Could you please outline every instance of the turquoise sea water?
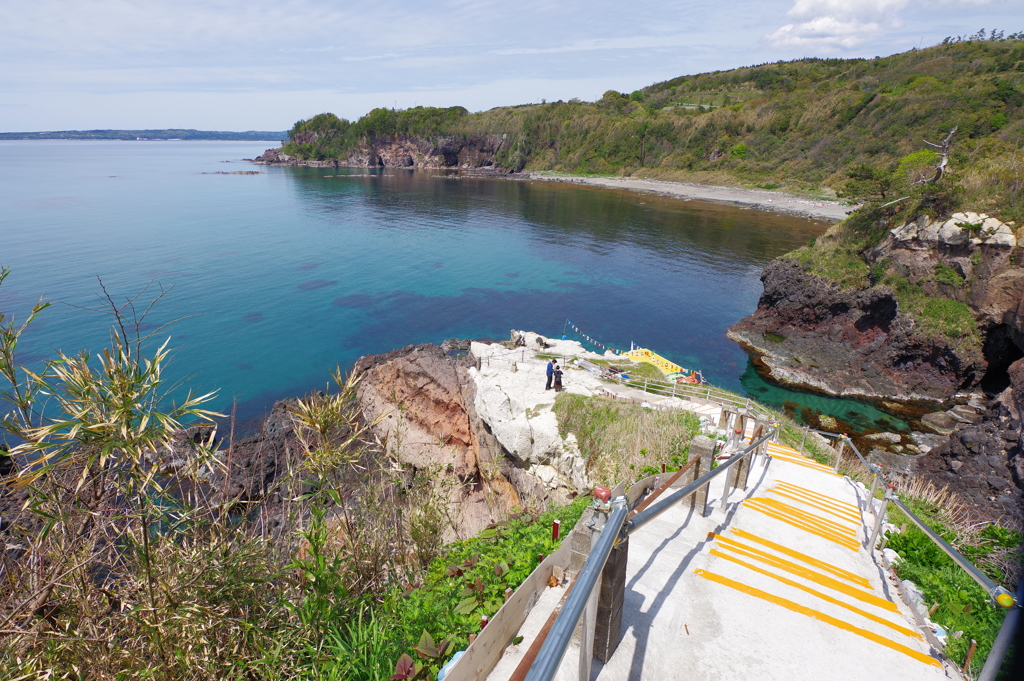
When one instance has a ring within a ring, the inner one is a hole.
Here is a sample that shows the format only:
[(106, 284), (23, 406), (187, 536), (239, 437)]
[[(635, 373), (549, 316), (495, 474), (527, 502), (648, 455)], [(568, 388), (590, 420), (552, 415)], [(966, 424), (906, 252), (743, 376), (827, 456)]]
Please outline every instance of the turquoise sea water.
[[(824, 231), (826, 224), (736, 208), (564, 184), (472, 178), (436, 171), (378, 171), (261, 167), (241, 161), (275, 144), (232, 142), (0, 142), (0, 264), (13, 268), (0, 293), (0, 309), (21, 316), (39, 296), (55, 302), (22, 345), (24, 362), (39, 362), (55, 347), (68, 352), (105, 346), (109, 318), (83, 308), (98, 308), (99, 278), (121, 300), (149, 284), (172, 289), (151, 315), (149, 327), (183, 317), (169, 330), (175, 352), (170, 374), (199, 390), (221, 389), (216, 406), (227, 411), (235, 401), (242, 420), (260, 416), (274, 400), (324, 385), (333, 366), (347, 367), (359, 356), (452, 337), (506, 337), (513, 328), (560, 336), (567, 318), (592, 337), (621, 349), (636, 341), (687, 367), (699, 368), (711, 382), (781, 407), (785, 401), (831, 414), (860, 427), (884, 427), (882, 413), (857, 402), (824, 398), (770, 387), (754, 372), (745, 353), (724, 335), (728, 326), (756, 308), (763, 265)], [(258, 169), (260, 175), (215, 174)]]

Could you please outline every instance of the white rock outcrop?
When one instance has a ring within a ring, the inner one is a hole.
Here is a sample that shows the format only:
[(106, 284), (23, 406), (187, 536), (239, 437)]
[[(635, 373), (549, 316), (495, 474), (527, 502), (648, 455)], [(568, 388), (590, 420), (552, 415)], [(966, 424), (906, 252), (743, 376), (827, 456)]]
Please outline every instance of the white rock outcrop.
[[(588, 352), (576, 341), (554, 341), (543, 339), (549, 347), (541, 348), (536, 344), (537, 334), (525, 333), (526, 347), (514, 350), (498, 344), (472, 343), (470, 353), (479, 360), (480, 367), (469, 372), (476, 385), (475, 407), (479, 416), (487, 423), (502, 446), (545, 485), (550, 488), (566, 487), (576, 492), (589, 487), (585, 461), (581, 454), (575, 437), (571, 433), (563, 439), (558, 431), (557, 417), (552, 410), (557, 393), (545, 390), (547, 359), (535, 357), (537, 351), (561, 356), (597, 359), (603, 356)], [(563, 381), (566, 392), (588, 395), (601, 394), (603, 383), (595, 376), (583, 370), (566, 369)]]
[(1017, 245), (1017, 238), (1011, 226), (985, 214), (968, 211), (955, 213), (946, 221), (933, 220), (926, 216), (921, 216), (892, 230), (891, 233), (897, 241), (909, 241), (936, 242), (954, 246), (960, 246), (969, 243), (976, 246), (980, 245), (1013, 248)]

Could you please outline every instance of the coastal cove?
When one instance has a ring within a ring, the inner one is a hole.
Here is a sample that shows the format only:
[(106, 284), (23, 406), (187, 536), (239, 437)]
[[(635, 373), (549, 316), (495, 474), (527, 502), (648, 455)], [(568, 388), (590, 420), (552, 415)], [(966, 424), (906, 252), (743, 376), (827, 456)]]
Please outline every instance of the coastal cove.
[(819, 410), (861, 429), (900, 429), (904, 425), (863, 403), (789, 391), (764, 382), (739, 346), (725, 336), (727, 327), (756, 308), (762, 268), (772, 259), (823, 233), (829, 223), (720, 204), (557, 182), (504, 180), (461, 175), (457, 171), (352, 169), (253, 166), (241, 159), (257, 156), (268, 144), (243, 142), (123, 142), (0, 141), (6, 210), (0, 221), (5, 240), (0, 263), (13, 269), (0, 295), (0, 308), (21, 318), (40, 295), (55, 302), (19, 348), (27, 365), (44, 360), (54, 347), (69, 353), (106, 346), (108, 318), (96, 313), (99, 275), (109, 290), (124, 298), (148, 284), (172, 289), (147, 321), (146, 330), (180, 318), (169, 332), (176, 350), (170, 376), (200, 391), (221, 389), (215, 408), (228, 412), (236, 401), (240, 419), (252, 425), (279, 399), (322, 387), (335, 364), (347, 368), (359, 357), (446, 338), (506, 338), (510, 329), (526, 327), (560, 337), (566, 318), (606, 345), (628, 349), (630, 341), (651, 348), (683, 366), (700, 369), (711, 383), (752, 396), (768, 406)]

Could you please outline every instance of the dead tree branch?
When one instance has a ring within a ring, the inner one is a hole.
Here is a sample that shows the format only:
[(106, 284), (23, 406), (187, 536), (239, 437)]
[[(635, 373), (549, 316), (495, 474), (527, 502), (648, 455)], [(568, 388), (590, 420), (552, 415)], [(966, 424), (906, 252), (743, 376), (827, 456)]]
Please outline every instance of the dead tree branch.
[(939, 163), (932, 169), (936, 172), (931, 178), (922, 180), (914, 184), (934, 183), (942, 178), (949, 162), (948, 156), (950, 143), (954, 135), (958, 129), (956, 125), (948, 134), (944, 140), (939, 144), (932, 143), (926, 140), (922, 140), (927, 144), (937, 150), (935, 153), (940, 156)]

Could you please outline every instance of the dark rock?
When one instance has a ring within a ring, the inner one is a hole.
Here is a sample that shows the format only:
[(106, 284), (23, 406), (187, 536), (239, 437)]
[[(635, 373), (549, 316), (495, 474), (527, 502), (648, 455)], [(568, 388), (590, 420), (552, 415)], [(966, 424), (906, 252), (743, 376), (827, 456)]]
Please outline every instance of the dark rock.
[(976, 444), (982, 441), (982, 435), (978, 430), (972, 429), (961, 431), (957, 438), (966, 445)]
[[(344, 158), (325, 160), (303, 160), (283, 154), (280, 149), (269, 149), (252, 161), (257, 164), (321, 167), (352, 167), (449, 168), (482, 169), (493, 168), (496, 155), (508, 143), (499, 135), (475, 135), (471, 136), (446, 136), (427, 139), (415, 137), (397, 136), (384, 139), (366, 140)], [(300, 134), (295, 141), (300, 144), (313, 142), (320, 136), (316, 131)], [(502, 172), (522, 170), (520, 166)]]
[(4, 477), (9, 475), (14, 470), (15, 466), (13, 459), (8, 453), (8, 448), (4, 445), (0, 445), (0, 477)]
[[(769, 264), (761, 276), (765, 288), (755, 312), (730, 328), (729, 336), (755, 355), (770, 377), (781, 383), (844, 396), (879, 398), (901, 402), (918, 401), (942, 402), (972, 386), (984, 371), (984, 359), (979, 350), (921, 333), (913, 320), (901, 314), (892, 290), (879, 286), (861, 290), (844, 289), (832, 281), (810, 274), (801, 263), (782, 257)], [(840, 329), (843, 342), (836, 342), (836, 328)], [(766, 337), (783, 341), (767, 341)]]
[(984, 417), (977, 410), (965, 405), (959, 405), (946, 412), (953, 418), (963, 423), (977, 424), (982, 422)]
[(300, 448), (291, 423), (289, 408), (297, 403), (293, 398), (275, 403), (264, 423), (261, 433), (240, 439), (230, 444), (225, 454), (225, 465), (211, 481), (211, 485), (218, 490), (225, 500), (247, 501), (262, 500), (277, 492), (277, 483), (289, 469), (296, 469), (301, 462)]
[(1005, 479), (995, 475), (987, 477), (987, 481), (990, 486), (998, 491), (1002, 491), (1010, 487), (1010, 483)]
[(952, 433), (959, 422), (946, 412), (932, 412), (921, 417), (921, 423), (930, 428), (936, 433), (942, 435), (948, 435)]

